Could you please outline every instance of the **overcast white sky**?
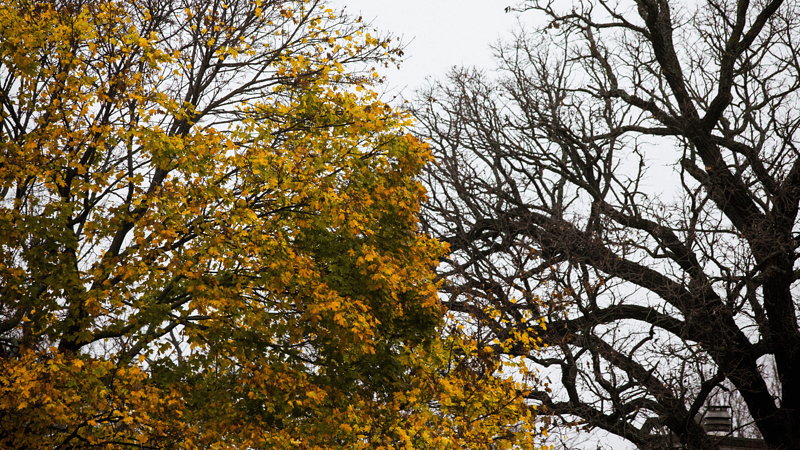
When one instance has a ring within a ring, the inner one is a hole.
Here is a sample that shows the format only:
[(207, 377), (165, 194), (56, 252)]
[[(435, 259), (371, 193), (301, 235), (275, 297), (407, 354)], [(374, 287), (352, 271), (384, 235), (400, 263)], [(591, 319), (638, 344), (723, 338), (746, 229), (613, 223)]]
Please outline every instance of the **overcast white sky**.
[(517, 16), (513, 13), (505, 13), (505, 7), (517, 4), (517, 0), (331, 0), (329, 4), (337, 9), (345, 6), (350, 15), (361, 16), (367, 21), (371, 21), (378, 30), (402, 37), (402, 41), (406, 43), (405, 60), (400, 70), (394, 69), (385, 72), (389, 85), (402, 93), (404, 97), (410, 98), (416, 88), (424, 85), (426, 76), (441, 78), (454, 66), (473, 65), (489, 69), (493, 66), (489, 45), (504, 37), (508, 38), (512, 30), (517, 28)]

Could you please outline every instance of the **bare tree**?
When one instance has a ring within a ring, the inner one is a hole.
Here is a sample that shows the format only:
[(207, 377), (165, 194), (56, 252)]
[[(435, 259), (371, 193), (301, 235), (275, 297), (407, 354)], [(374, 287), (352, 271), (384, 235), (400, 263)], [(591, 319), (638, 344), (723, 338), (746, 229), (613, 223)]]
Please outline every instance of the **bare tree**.
[[(746, 407), (736, 412), (736, 428), (761, 435), (770, 449), (800, 449), (800, 331), (798, 327), (798, 204), (800, 200), (800, 152), (797, 147), (800, 122), (800, 1), (707, 0), (683, 5), (669, 0), (639, 0), (621, 3), (598, 0), (573, 2), (529, 1), (517, 9), (545, 15), (548, 27), (496, 47), (497, 73), (460, 69), (422, 94), (416, 106), (420, 133), (429, 141), (437, 161), (427, 172), (431, 199), (425, 212), (427, 229), (451, 245), (452, 254), (441, 269), (450, 310), (476, 318), (494, 334), (485, 344), (543, 367), (543, 375), (553, 379), (553, 388), (526, 394), (564, 419), (617, 434), (641, 448), (714, 448), (716, 438), (707, 434), (699, 422), (705, 407), (727, 390)], [(535, 332), (548, 348), (540, 352), (519, 338), (521, 332)]]

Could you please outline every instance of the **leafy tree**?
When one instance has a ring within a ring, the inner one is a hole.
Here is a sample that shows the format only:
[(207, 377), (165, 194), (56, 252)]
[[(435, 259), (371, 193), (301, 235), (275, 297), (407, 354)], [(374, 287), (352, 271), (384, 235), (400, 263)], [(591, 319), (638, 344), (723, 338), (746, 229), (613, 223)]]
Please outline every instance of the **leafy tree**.
[(789, 1), (707, 1), (683, 4), (666, 0), (637, 0), (633, 2), (580, 1), (567, 4), (531, 0), (517, 9), (539, 13), (547, 26), (497, 47), (497, 77), (475, 70), (459, 70), (419, 98), (420, 134), (430, 141), (437, 163), (427, 172), (432, 201), (426, 208), (426, 229), (450, 245), (453, 252), (442, 269), (448, 308), (473, 316), (500, 340), (531, 330), (549, 344), (548, 352), (531, 354), (522, 346), (503, 350), (542, 368), (555, 385), (552, 392), (540, 388), (528, 394), (565, 420), (615, 433), (641, 448), (714, 449), (715, 441), (699, 424), (706, 407), (724, 394), (744, 406), (734, 427), (762, 436), (770, 449), (800, 449), (800, 339), (797, 311), (800, 182), (799, 115), (798, 3)]
[(380, 80), (373, 66), (393, 63), (400, 52), (387, 38), (374, 37), (360, 20), (337, 15), (315, 0), (107, 0), (72, 1), (4, 0), (0, 6), (0, 423), (0, 448), (118, 448), (506, 448), (514, 443), (532, 448), (532, 417), (514, 381), (493, 377), (465, 336), (438, 337), (444, 325), (433, 279), (434, 263), (444, 247), (419, 232), (417, 213), (425, 192), (415, 177), (430, 156), (425, 145), (401, 131), (410, 119), (380, 101), (371, 87)]

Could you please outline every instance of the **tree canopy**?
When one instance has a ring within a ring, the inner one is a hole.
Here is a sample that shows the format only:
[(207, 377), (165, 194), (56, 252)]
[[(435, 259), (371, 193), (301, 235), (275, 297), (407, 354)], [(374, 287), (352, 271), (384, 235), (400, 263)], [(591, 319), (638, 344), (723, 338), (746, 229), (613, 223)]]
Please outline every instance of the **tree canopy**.
[(799, 4), (795, 1), (721, 1), (683, 2), (663, 0), (551, 2), (523, 1), (516, 10), (543, 18), (544, 27), (519, 33), (514, 41), (496, 46), (497, 72), (461, 68), (423, 94), (418, 101), (419, 134), (429, 141), (437, 162), (426, 172), (432, 200), (425, 208), (426, 230), (449, 244), (452, 252), (441, 269), (449, 309), (472, 316), (501, 341), (533, 331), (549, 345), (548, 351), (531, 353), (526, 346), (497, 348), (546, 369), (554, 390), (538, 389), (528, 394), (569, 423), (607, 430), (642, 448), (710, 449), (718, 442), (700, 424), (707, 405), (734, 406), (734, 433), (763, 438), (770, 449), (797, 449), (800, 442), (800, 330), (798, 319), (800, 160), (797, 135), (800, 124)]
[(415, 178), (430, 156), (426, 146), (403, 131), (410, 118), (382, 102), (372, 88), (380, 79), (374, 67), (394, 63), (401, 51), (358, 19), (335, 13), (315, 0), (110, 0), (66, 1), (4, 0), (0, 10), (0, 447), (21, 449), (54, 448), (484, 448), (533, 447), (534, 415), (514, 378), (493, 376), (503, 367), (526, 369), (488, 355), (469, 332), (440, 334), (445, 326), (432, 272), (444, 246), (420, 232), (417, 213), (426, 191)]

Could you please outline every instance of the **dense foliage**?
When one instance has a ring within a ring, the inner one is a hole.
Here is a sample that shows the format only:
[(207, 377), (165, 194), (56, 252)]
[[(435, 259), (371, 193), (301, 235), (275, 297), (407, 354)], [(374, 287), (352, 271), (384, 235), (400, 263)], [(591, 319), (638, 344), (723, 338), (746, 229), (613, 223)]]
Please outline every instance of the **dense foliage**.
[(439, 336), (444, 324), (433, 281), (433, 268), (444, 247), (419, 232), (416, 213), (426, 192), (414, 178), (429, 159), (427, 147), (401, 131), (409, 119), (380, 101), (370, 87), (379, 80), (373, 65), (395, 63), (390, 39), (374, 37), (360, 20), (337, 15), (316, 1), (254, 0), (110, 0), (63, 2), (12, 0), (0, 3), (0, 444), (4, 448), (392, 448), (502, 448), (513, 444), (532, 447), (532, 418), (514, 381), (492, 377), (503, 364), (480, 353), (480, 344), (467, 335)]

